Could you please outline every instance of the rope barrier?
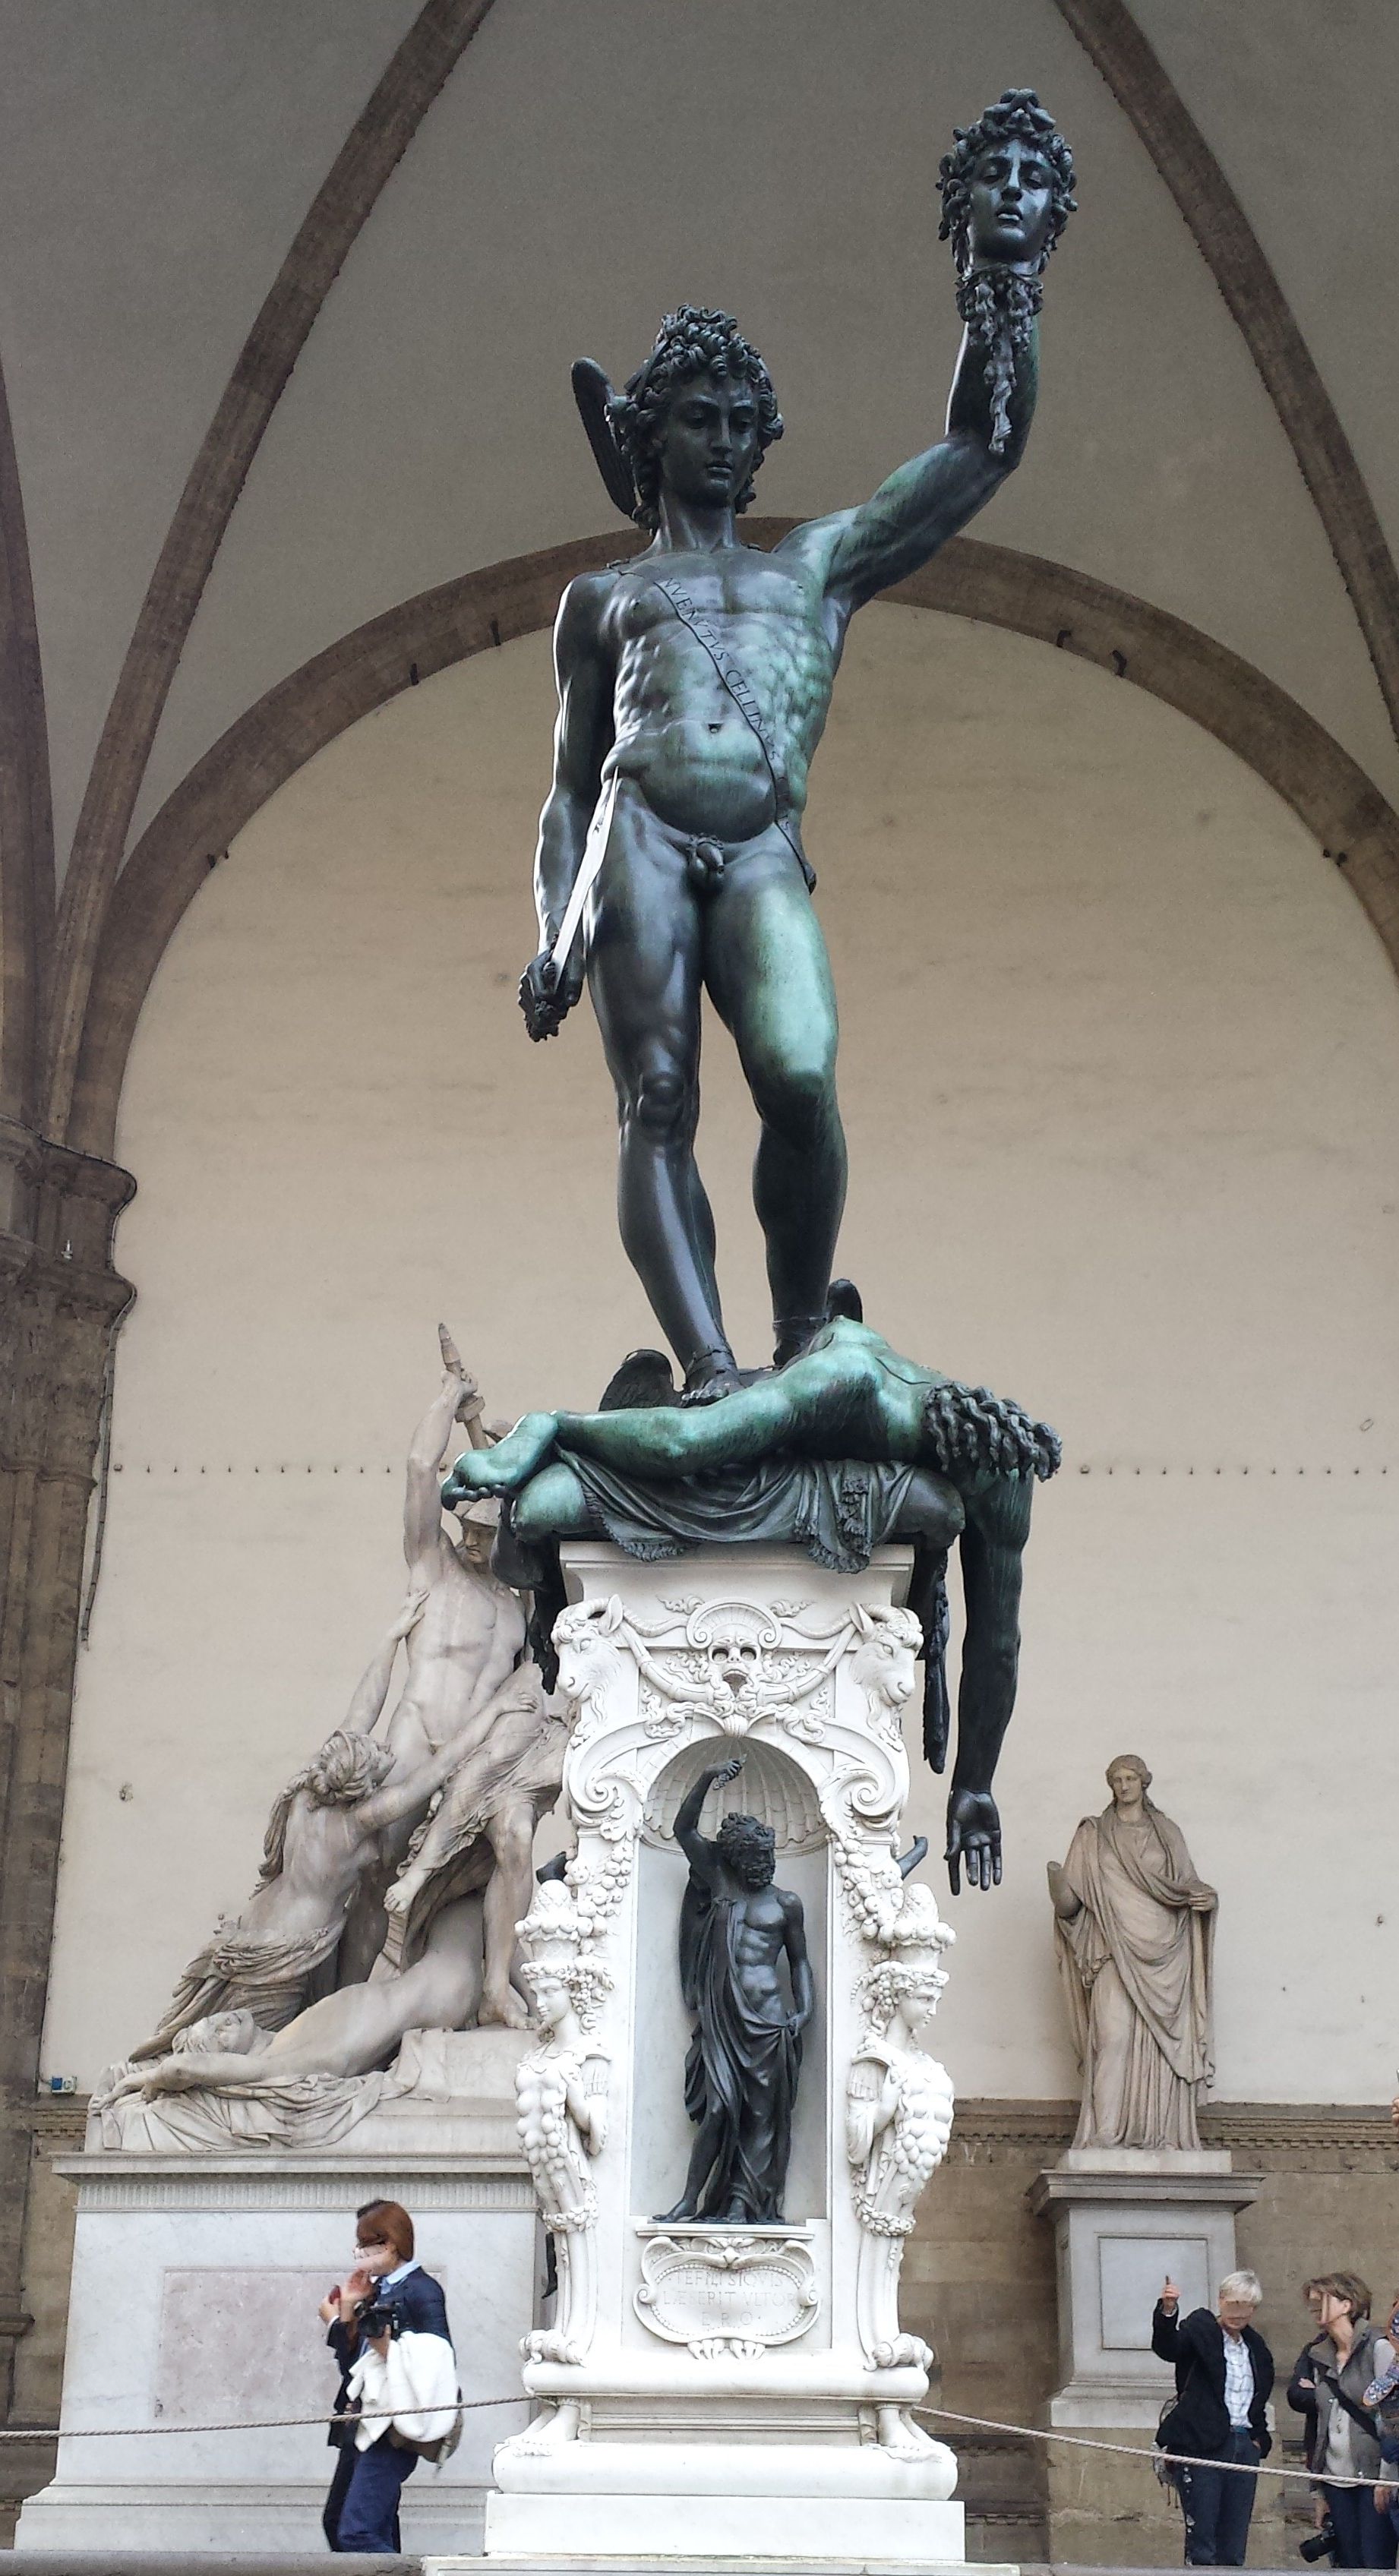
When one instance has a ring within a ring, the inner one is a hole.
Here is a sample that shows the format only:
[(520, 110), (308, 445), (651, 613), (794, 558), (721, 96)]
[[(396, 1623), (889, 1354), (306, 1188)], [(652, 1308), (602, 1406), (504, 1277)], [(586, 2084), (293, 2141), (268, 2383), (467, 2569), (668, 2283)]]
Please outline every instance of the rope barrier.
[[(337, 2414), (332, 2410), (302, 2417), (201, 2423), (147, 2424), (129, 2427), (100, 2426), (0, 2428), (0, 2442), (90, 2438), (126, 2438), (180, 2434), (201, 2434), (328, 2426), (337, 2421), (367, 2422), (379, 2420), (393, 2421), (394, 2409), (367, 2409), (351, 2414)], [(508, 2397), (454, 2401), (451, 2409), (445, 2406), (423, 2410), (430, 2413), (465, 2412), (531, 2403), (523, 2388)]]
[[(1313, 2471), (1261, 2463), (1256, 2468), (1247, 2464), (1159, 2451), (1153, 2446), (1120, 2443), (1043, 2428), (1031, 2427), (925, 2405), (911, 2408), (912, 2414), (963, 2427), (1135, 2458), (1155, 2469), (1159, 2461), (1172, 2467), (1206, 2467), (1237, 2474), (1316, 2482)], [(62, 2430), (62, 2440), (221, 2433), (326, 2427), (345, 2418), (329, 2411), (299, 2417), (201, 2423), (147, 2424), (133, 2427), (81, 2426)], [(523, 2388), (511, 2395), (492, 2399), (460, 2400), (454, 2411), (479, 2411), (529, 2403)], [(0, 2428), (0, 2443), (55, 2438), (58, 2427)], [(1355, 2488), (1399, 2487), (1398, 2463), (1388, 2477), (1372, 2478), (1355, 2475), (1329, 2482)], [(350, 2419), (357, 2423), (392, 2419), (392, 2410), (364, 2410)]]
[[(1236, 2474), (1301, 2480), (1316, 2484), (1318, 2474), (1308, 2469), (1274, 2466), (1262, 2461), (1256, 2465), (1162, 2451), (1153, 2446), (1131, 2445), (1065, 2433), (1055, 2430), (1017, 2425), (929, 2406), (914, 2406), (911, 2413), (977, 2429), (1015, 2435), (1030, 2440), (1082, 2448), (1136, 2458), (1155, 2469), (1158, 2462), (1173, 2468), (1203, 2467)], [(1371, 2478), (1354, 2474), (1326, 2482), (1356, 2488), (1399, 2487), (1399, 2462), (1387, 2477)]]

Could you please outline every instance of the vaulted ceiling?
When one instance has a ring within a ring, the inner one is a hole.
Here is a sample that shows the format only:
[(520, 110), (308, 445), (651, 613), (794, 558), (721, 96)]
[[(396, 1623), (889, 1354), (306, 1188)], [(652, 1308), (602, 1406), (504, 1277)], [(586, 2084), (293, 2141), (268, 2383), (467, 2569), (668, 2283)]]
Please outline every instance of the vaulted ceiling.
[[(789, 426), (760, 487), (764, 511), (801, 515), (858, 497), (938, 426), (958, 337), (947, 249), (937, 243), (936, 165), (950, 134), (1009, 83), (1036, 86), (1075, 145), (1081, 210), (1047, 278), (1042, 405), (1028, 461), (973, 533), (1121, 590), (1227, 648), (1322, 726), (1386, 800), (1399, 802), (1397, 349), (1386, 311), (1399, 193), (1390, 104), (1399, 90), (1399, 13), (1369, 0), (1033, 0), (427, 0), (0, 0), (0, 346), (13, 446), (0, 435), (0, 741), (11, 757), (1, 802), (8, 1108), (62, 1125), (101, 928), (124, 860), (198, 760), (271, 689), (365, 621), (480, 567), (615, 528), (571, 406), (567, 363), (585, 349), (620, 376), (640, 359), (662, 310), (683, 297), (730, 306), (769, 359)], [(43, 969), (51, 975), (47, 1021), (27, 1005)]]

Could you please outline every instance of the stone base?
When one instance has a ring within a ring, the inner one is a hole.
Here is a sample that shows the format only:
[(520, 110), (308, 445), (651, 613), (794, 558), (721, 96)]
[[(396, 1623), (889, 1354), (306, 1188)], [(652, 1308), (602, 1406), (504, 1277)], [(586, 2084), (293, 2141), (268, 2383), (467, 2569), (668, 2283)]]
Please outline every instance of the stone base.
[(1232, 2172), (1232, 2157), (1228, 2149), (1167, 2149), (1088, 2147), (1067, 2149), (1054, 2170), (1059, 2173), (1109, 2174), (1115, 2176), (1184, 2176), (1226, 2174)]
[[(373, 2196), (394, 2197), (414, 2212), (422, 2261), (444, 2282), (465, 2398), (492, 2401), (519, 2387), (519, 2339), (536, 2319), (542, 2252), (532, 2181), (514, 2155), (472, 2152), (468, 2114), (461, 2102), (394, 2103), (390, 2134), (410, 2128), (420, 2147), (434, 2120), (450, 2134), (451, 2153), (372, 2152), (379, 2114), (352, 2133), (345, 2147), (310, 2155), (92, 2152), (60, 2162), (79, 2197), (56, 2477), (22, 2506), (16, 2545), (51, 2552), (159, 2550), (275, 2552), (324, 2550), (320, 2513), (336, 2462), (321, 2424), (296, 2422), (332, 2405), (337, 2377), (316, 2305), (351, 2266), (355, 2209)], [(404, 2491), (403, 2532), (407, 2551), (478, 2549), (493, 2446), (529, 2420), (524, 2397), (467, 2413), (460, 2449), (441, 2471), (420, 2467)], [(249, 2428), (207, 2433), (192, 2428), (216, 2422)]]
[(1052, 2425), (1153, 2430), (1174, 2387), (1173, 2372), (1151, 2350), (1152, 2312), (1167, 2275), (1182, 2288), (1182, 2313), (1215, 2302), (1220, 2280), (1235, 2267), (1235, 2215), (1257, 2197), (1262, 2178), (1232, 2174), (1229, 2155), (1072, 2149), (1056, 2168), (1040, 2174), (1027, 2195), (1032, 2211), (1051, 2218), (1055, 2229), (1061, 2385), (1049, 2404)]
[[(149, 2553), (163, 2565), (169, 2553), (278, 2559), (297, 2552), (325, 2554), (321, 2516), (336, 2457), (326, 2448), (324, 2474), (314, 2481), (267, 2484), (204, 2481), (196, 2491), (177, 2481), (125, 2482), (90, 2477), (66, 2483), (56, 2480), (24, 2505), (16, 2546), (26, 2551), (43, 2552), (57, 2568), (78, 2560), (94, 2569), (111, 2565), (109, 2551)], [(479, 2575), (486, 2491), (419, 2468), (403, 2491), (402, 2522), (405, 2552), (470, 2552)], [(113, 2448), (106, 2443), (83, 2446), (92, 2450)]]
[(798, 2561), (807, 2567), (838, 2563), (963, 2567), (965, 2560), (964, 2512), (960, 2504), (876, 2495), (758, 2495), (733, 2492), (734, 2452), (715, 2448), (709, 2489), (649, 2495), (590, 2492), (585, 2495), (492, 2494), (487, 2501), (485, 2548), (489, 2564), (503, 2558), (558, 2561), (588, 2557), (637, 2558), (677, 2565), (699, 2558), (739, 2559), (750, 2569), (764, 2562)]

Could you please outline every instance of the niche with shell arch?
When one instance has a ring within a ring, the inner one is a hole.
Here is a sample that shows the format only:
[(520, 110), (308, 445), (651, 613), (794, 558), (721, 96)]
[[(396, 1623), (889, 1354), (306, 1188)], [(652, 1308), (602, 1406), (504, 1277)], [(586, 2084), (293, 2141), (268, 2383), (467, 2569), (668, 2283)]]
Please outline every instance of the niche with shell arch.
[(814, 1785), (797, 1765), (775, 1748), (750, 1738), (728, 1748), (720, 1738), (706, 1737), (680, 1750), (655, 1781), (644, 1811), (642, 1841), (650, 1846), (669, 1845), (673, 1850), (674, 1820), (684, 1797), (704, 1769), (723, 1759), (727, 1749), (743, 1753), (744, 1770), (727, 1790), (710, 1790), (701, 1818), (701, 1829), (712, 1837), (725, 1813), (737, 1810), (773, 1827), (778, 1857), (823, 1850), (827, 1837)]

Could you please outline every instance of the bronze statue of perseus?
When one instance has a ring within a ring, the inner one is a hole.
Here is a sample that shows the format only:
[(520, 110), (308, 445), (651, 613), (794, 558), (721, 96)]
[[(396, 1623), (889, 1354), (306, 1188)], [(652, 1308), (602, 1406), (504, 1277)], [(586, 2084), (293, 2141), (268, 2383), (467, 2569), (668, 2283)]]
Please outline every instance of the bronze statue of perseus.
[(588, 981), (619, 1103), (621, 1237), (693, 1394), (722, 1393), (738, 1381), (716, 1287), (714, 1222), (695, 1162), (702, 991), (733, 1034), (760, 1121), (753, 1198), (765, 1238), (778, 1364), (799, 1351), (823, 1320), (847, 1178), (835, 1083), (837, 1008), (801, 834), (810, 760), (820, 739), (849, 620), (858, 608), (923, 565), (982, 508), (1021, 459), (1035, 406), (1039, 276), (1073, 205), (1070, 151), (1032, 92), (1010, 91), (958, 139), (939, 176), (966, 329), (941, 438), (894, 471), (869, 501), (798, 527), (770, 553), (744, 546), (735, 530), (767, 448), (784, 430), (767, 367), (728, 314), (684, 304), (665, 318), (649, 358), (618, 395), (590, 360), (574, 368), (575, 390), (611, 498), (653, 536), (634, 559), (575, 580), (564, 594), (554, 635), (559, 702), (553, 785), (542, 814), (534, 875), (541, 946), (520, 984), (530, 1036), (552, 1036)]

